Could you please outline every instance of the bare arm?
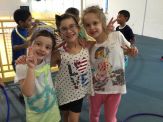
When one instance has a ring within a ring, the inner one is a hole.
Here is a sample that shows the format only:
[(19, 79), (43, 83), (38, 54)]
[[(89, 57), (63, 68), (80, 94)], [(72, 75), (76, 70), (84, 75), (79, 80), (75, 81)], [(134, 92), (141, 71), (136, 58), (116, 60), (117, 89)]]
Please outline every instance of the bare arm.
[(18, 45), (13, 46), (13, 50), (15, 51), (19, 51), (20, 50), (28, 47), (28, 43), (30, 42), (25, 42), (24, 44)]
[(25, 79), (21, 80), (20, 79), (20, 84), (22, 92), (25, 96), (30, 97), (34, 94), (35, 90), (35, 81), (34, 83), (35, 79), (35, 73), (33, 68), (28, 68), (27, 73), (27, 75)]
[(61, 60), (61, 56), (59, 51), (58, 50), (54, 50), (52, 53), (51, 58), (51, 65), (52, 67), (57, 65), (60, 66)]
[(83, 40), (79, 40), (80, 45), (85, 48), (88, 48), (89, 49), (93, 47), (96, 42), (94, 41), (89, 41)]
[(20, 85), (23, 93), (25, 96), (30, 97), (35, 93), (35, 68), (37, 64), (37, 61), (34, 55), (33, 54), (31, 47), (29, 50), (29, 54), (26, 58), (26, 62), (28, 67), (27, 72), (26, 78), (20, 81)]

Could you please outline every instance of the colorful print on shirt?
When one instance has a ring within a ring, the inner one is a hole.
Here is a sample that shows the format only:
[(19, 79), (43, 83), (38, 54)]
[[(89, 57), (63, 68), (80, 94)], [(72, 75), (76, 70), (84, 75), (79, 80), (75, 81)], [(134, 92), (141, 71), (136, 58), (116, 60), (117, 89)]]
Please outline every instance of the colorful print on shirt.
[(114, 86), (119, 85), (121, 85), (119, 86), (124, 85), (124, 70), (122, 69), (114, 70), (113, 72), (112, 66), (109, 61), (109, 57), (110, 49), (107, 47), (100, 47), (96, 49), (95, 54), (96, 66), (97, 64), (96, 70), (93, 71), (95, 71), (93, 77), (94, 89), (97, 91), (105, 91), (105, 89), (107, 85), (108, 84), (112, 84)]
[(88, 83), (87, 73), (89, 72), (86, 71), (88, 64), (88, 62), (86, 58), (84, 56), (82, 60), (75, 60), (73, 64), (75, 67), (77, 72), (75, 72), (71, 69), (73, 69), (71, 66), (71, 64), (68, 64), (68, 68), (71, 80), (71, 81), (73, 84), (75, 89), (78, 89), (78, 85), (82, 84), (82, 86), (89, 84)]
[(124, 80), (125, 82), (124, 76), (125, 78), (124, 74), (124, 70), (123, 69), (119, 69), (114, 71), (113, 71), (111, 76), (113, 85), (123, 85), (125, 84)]
[(95, 74), (93, 78), (93, 81), (95, 88), (96, 91), (104, 91), (105, 89), (105, 87), (108, 82), (110, 78), (108, 74), (109, 73), (111, 73), (111, 66), (108, 60), (109, 53), (109, 49), (104, 47), (99, 47), (95, 52), (95, 59), (97, 63), (97, 69)]

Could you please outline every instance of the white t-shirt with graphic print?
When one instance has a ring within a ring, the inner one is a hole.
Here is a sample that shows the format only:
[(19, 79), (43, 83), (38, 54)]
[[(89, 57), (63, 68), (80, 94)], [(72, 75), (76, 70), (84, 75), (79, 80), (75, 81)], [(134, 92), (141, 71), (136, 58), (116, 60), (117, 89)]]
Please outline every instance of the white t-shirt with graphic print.
[(124, 54), (122, 47), (126, 45), (130, 47), (130, 44), (125, 38), (122, 34), (123, 33), (116, 31), (118, 32), (113, 32), (109, 33), (107, 40), (100, 44), (95, 44), (93, 48), (92, 48), (90, 52), (92, 69), (93, 73), (93, 81), (95, 93), (104, 94), (109, 94), (126, 93), (125, 73)]

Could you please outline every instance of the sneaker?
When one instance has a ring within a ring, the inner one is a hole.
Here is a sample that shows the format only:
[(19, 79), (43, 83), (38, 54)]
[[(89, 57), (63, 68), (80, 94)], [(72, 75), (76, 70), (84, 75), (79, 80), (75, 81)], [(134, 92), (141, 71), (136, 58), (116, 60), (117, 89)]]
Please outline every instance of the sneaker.
[(163, 56), (161, 56), (160, 60), (163, 61)]

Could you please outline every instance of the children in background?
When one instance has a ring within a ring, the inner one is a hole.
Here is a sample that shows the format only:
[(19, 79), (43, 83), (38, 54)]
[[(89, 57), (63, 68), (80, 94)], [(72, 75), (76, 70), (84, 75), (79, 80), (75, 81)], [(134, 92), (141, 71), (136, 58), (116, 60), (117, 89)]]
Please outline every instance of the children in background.
[(66, 9), (65, 13), (67, 14), (71, 14), (76, 17), (76, 19), (78, 22), (79, 24), (80, 19), (79, 14), (79, 10), (77, 8), (71, 7), (67, 9)]
[(130, 16), (130, 15), (129, 11), (125, 10), (122, 10), (118, 12), (117, 21), (117, 22), (119, 25), (120, 26), (116, 27), (116, 31), (118, 31), (122, 32), (122, 33), (127, 40), (131, 43), (131, 45), (135, 44), (135, 37), (133, 32), (129, 25), (128, 25), (125, 23), (129, 20)]
[(78, 22), (74, 16), (70, 14), (64, 14), (60, 16), (56, 15), (56, 20), (57, 28), (61, 37), (66, 43), (58, 50), (52, 54), (52, 58), (51, 62), (55, 67), (56, 63), (59, 67), (59, 70), (56, 76), (55, 81), (55, 85), (56, 87), (60, 110), (63, 112), (63, 116), (64, 122), (79, 122), (79, 118), (82, 106), (83, 100), (83, 99), (87, 93), (93, 93), (92, 80), (92, 76), (89, 56), (89, 52), (87, 48), (83, 48), (79, 43), (80, 38), (78, 36), (80, 28)]
[[(131, 44), (132, 45), (136, 44), (135, 43), (135, 37), (133, 32), (129, 25), (126, 24), (126, 23), (129, 19), (130, 18), (130, 14), (129, 11), (125, 10), (122, 10), (118, 12), (117, 21), (117, 22), (119, 25), (116, 29), (116, 31), (120, 31), (124, 36)], [(129, 65), (128, 64), (128, 57), (126, 54), (124, 60), (125, 58), (125, 66)]]
[(163, 56), (161, 56), (160, 60), (163, 61)]
[(26, 114), (26, 121), (29, 122), (59, 122), (60, 120), (60, 114), (57, 101), (55, 88), (53, 87), (52, 78), (51, 80), (50, 61), (49, 56), (51, 56), (51, 53), (56, 43), (56, 39), (52, 33), (46, 30), (41, 30), (34, 33), (31, 38), (31, 46), (29, 49), (28, 56), (26, 56), (26, 64), (17, 64), (16, 67), (16, 74), (15, 81), (20, 83), (21, 89), (22, 92), (25, 100)]
[(28, 27), (29, 29), (32, 25), (32, 18), (31, 14), (28, 10), (22, 9), (17, 9), (14, 13), (13, 15), (14, 19), (17, 24), (17, 27), (14, 28), (11, 34), (11, 38), (12, 50), (12, 63), (14, 71), (15, 69), (15, 61), (19, 56), (27, 54), (26, 53), (26, 49), (28, 46), (27, 38), (28, 34)]
[[(135, 47), (130, 47), (130, 44), (124, 37), (120, 32), (108, 32), (108, 30), (106, 24), (106, 18), (104, 14), (98, 6), (91, 6), (84, 10), (83, 13), (82, 21), (84, 26), (86, 30), (89, 35), (96, 39), (96, 43), (92, 48), (90, 52), (90, 56), (92, 69), (93, 73), (93, 81), (95, 93), (95, 96), (91, 96), (90, 99), (90, 122), (99, 122), (100, 109), (101, 109), (102, 104), (104, 104), (104, 109), (105, 121), (108, 122), (115, 122), (117, 121), (116, 116), (118, 108), (121, 98), (121, 94), (126, 94), (125, 74), (124, 59), (124, 55), (123, 50), (125, 49), (131, 56), (135, 56), (138, 52), (137, 48)], [(121, 48), (123, 47), (124, 49)]]

